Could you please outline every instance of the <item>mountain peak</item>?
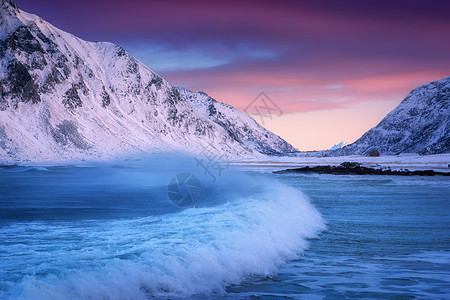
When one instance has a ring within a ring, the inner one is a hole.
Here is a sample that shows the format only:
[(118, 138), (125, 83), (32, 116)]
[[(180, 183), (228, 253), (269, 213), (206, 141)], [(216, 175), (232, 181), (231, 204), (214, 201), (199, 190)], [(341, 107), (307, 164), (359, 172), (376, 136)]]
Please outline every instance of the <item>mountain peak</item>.
[(259, 125), (246, 115), (229, 106), (216, 101), (203, 93), (193, 93), (187, 90), (178, 90), (168, 82), (136, 59), (119, 46), (108, 43), (96, 43), (84, 41), (55, 27), (34, 15), (23, 12), (10, 0), (0, 0), (0, 79), (0, 161), (35, 161), (56, 160), (60, 161), (81, 158), (109, 158), (148, 152), (177, 151), (200, 154), (207, 150), (217, 157), (252, 157), (268, 154), (280, 154), (296, 150), (285, 141)]
[(1, 9), (3, 10), (7, 10), (12, 13), (16, 13), (19, 10), (16, 4), (11, 0), (0, 0), (1, 5)]
[(3, 40), (6, 36), (12, 32), (19, 26), (22, 24), (18, 17), (20, 11), (15, 3), (10, 0), (0, 0), (0, 40)]
[(393, 110), (375, 127), (366, 132), (362, 137), (352, 144), (340, 149), (335, 150), (331, 155), (365, 155), (369, 154), (373, 151), (377, 151), (385, 155), (395, 155), (407, 153), (429, 154), (450, 153), (450, 76), (446, 78), (426, 84), (412, 90), (400, 104)]

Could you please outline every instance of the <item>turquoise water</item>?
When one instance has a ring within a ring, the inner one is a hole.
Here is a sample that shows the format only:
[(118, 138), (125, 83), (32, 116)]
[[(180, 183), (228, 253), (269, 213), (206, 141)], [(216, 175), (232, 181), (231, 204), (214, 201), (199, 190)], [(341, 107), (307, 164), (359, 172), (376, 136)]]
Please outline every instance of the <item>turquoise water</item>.
[(290, 262), (283, 266), (276, 277), (247, 283), (243, 286), (231, 288), (238, 294), (258, 295), (262, 298), (284, 296), (289, 298), (338, 299), (368, 298), (375, 299), (449, 299), (450, 291), (450, 181), (443, 177), (410, 177), (406, 178), (392, 177), (318, 175), (314, 176), (290, 175), (276, 175), (277, 179), (286, 184), (302, 190), (311, 200), (313, 204), (322, 214), (327, 223), (327, 230), (320, 235), (320, 239), (312, 240), (310, 247), (300, 259)]
[[(214, 179), (192, 159), (157, 159), (98, 165), (36, 168), (18, 167), (0, 169), (0, 298), (45, 299), (89, 299), (208, 298), (267, 299), (284, 297), (328, 299), (345, 298), (446, 298), (450, 291), (450, 188), (448, 179), (441, 177), (422, 178), (280, 175), (224, 170)], [(182, 207), (173, 201), (173, 183), (185, 180), (177, 174), (192, 174), (202, 186), (180, 185), (179, 193), (189, 195), (183, 203), (193, 203)]]

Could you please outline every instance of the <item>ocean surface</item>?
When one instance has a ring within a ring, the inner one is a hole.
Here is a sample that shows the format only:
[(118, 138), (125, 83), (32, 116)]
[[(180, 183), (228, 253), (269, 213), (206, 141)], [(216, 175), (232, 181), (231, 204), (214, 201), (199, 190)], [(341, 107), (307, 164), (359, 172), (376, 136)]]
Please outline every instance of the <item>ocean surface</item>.
[(280, 299), (334, 299), (355, 298), (378, 299), (450, 299), (450, 183), (448, 177), (422, 177), (354, 176), (276, 174), (259, 170), (239, 171), (217, 163), (190, 158), (161, 157), (157, 159), (147, 159), (101, 164), (49, 167), (0, 167), (0, 299), (147, 299), (151, 298), (182, 299)]

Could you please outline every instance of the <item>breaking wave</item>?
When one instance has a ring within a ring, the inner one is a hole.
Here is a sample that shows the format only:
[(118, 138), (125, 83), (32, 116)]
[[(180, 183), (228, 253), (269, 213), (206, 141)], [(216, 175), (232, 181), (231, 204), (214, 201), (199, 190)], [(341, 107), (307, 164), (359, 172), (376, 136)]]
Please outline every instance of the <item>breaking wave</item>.
[[(143, 172), (142, 166), (137, 173), (145, 174), (147, 181), (157, 183), (150, 186), (153, 201), (152, 208), (155, 212), (143, 217), (128, 217), (74, 219), (53, 221), (11, 222), (0, 228), (0, 261), (4, 264), (0, 282), (0, 297), (31, 299), (146, 299), (150, 297), (178, 297), (224, 295), (228, 286), (238, 284), (255, 276), (262, 277), (275, 275), (280, 267), (288, 261), (299, 257), (308, 245), (307, 239), (315, 237), (326, 228), (320, 214), (301, 192), (266, 177), (233, 172), (223, 175), (215, 182), (210, 181), (200, 172), (196, 172), (203, 185), (203, 195), (195, 207), (185, 209), (173, 208), (169, 211), (163, 209), (171, 204), (160, 191), (165, 188), (159, 181), (167, 181), (162, 174), (153, 168), (151, 172)], [(125, 176), (137, 175), (136, 168), (126, 166), (122, 169), (115, 166), (111, 168), (82, 168), (83, 172), (90, 172), (97, 178), (102, 174), (111, 180), (111, 185), (118, 185), (117, 178), (110, 174), (113, 168), (117, 172), (133, 172)], [(79, 198), (87, 195), (91, 190), (85, 184), (78, 192)], [(74, 171), (69, 168), (63, 172)]]

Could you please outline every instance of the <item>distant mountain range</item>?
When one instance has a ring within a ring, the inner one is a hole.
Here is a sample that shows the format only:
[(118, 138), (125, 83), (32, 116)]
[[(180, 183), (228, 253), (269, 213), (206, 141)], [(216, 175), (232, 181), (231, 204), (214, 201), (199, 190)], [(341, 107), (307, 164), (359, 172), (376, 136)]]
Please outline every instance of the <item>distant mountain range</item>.
[(108, 158), (145, 152), (178, 151), (193, 153), (213, 152), (215, 156), (254, 157), (266, 154), (275, 155), (297, 151), (290, 144), (258, 124), (251, 118), (232, 107), (214, 100), (204, 93), (196, 93), (174, 86), (130, 55), (119, 46), (103, 42), (87, 42), (56, 28), (39, 17), (22, 11), (11, 0), (1, 0), (0, 15), (0, 161), (33, 161)]
[(427, 154), (450, 153), (450, 76), (441, 80), (429, 83), (415, 89), (393, 110), (375, 127), (371, 129), (355, 142), (339, 149), (332, 151), (324, 151), (323, 153), (334, 156), (351, 155), (367, 155), (378, 152), (382, 155), (395, 155), (408, 153)]
[[(250, 117), (230, 106), (216, 101), (203, 92), (195, 93), (183, 88), (177, 88), (137, 60), (118, 45), (104, 42), (86, 42), (55, 27), (38, 17), (22, 11), (10, 0), (0, 0), (0, 161), (62, 161), (74, 159), (95, 159), (114, 158), (142, 153), (171, 151), (213, 155), (219, 157), (256, 157), (264, 155), (302, 155), (287, 142), (258, 124)], [(337, 144), (331, 150), (321, 151), (319, 155), (367, 155), (371, 152), (378, 152), (382, 155), (409, 153), (429, 154), (450, 152), (450, 76), (415, 89), (391, 112), (376, 126), (351, 145)]]

